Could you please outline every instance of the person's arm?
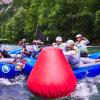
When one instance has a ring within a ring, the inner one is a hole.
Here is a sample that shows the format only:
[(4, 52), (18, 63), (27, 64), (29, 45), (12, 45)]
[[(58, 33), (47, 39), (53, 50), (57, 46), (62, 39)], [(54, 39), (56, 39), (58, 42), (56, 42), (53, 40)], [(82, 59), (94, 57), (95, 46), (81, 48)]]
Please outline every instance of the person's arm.
[(83, 37), (82, 40), (83, 38), (84, 42), (86, 45), (89, 44), (89, 40), (87, 38)]
[(75, 42), (75, 46), (77, 46), (78, 42)]
[(44, 44), (44, 42), (37, 40), (33, 40), (33, 43)]
[(40, 41), (36, 42), (40, 44), (44, 44), (44, 42)]
[(18, 45), (21, 46), (22, 46), (22, 41), (19, 41)]
[(75, 53), (75, 51), (73, 50), (69, 51), (65, 52), (64, 50), (63, 54), (66, 56), (67, 55), (74, 55)]

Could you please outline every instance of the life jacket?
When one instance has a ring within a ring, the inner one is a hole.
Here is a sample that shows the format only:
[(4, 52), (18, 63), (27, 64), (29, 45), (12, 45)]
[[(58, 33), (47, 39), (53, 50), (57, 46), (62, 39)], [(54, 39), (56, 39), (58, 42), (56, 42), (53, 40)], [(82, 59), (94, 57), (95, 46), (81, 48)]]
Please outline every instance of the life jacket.
[(67, 54), (66, 57), (68, 60), (69, 64), (73, 67), (79, 67), (80, 59), (80, 53), (77, 47), (75, 47), (69, 51), (66, 52), (68, 52), (68, 56)]
[(76, 47), (80, 50), (80, 56), (83, 57), (87, 57), (88, 54), (86, 53), (88, 52), (86, 44), (84, 40), (80, 41), (82, 42), (77, 42), (75, 43)]

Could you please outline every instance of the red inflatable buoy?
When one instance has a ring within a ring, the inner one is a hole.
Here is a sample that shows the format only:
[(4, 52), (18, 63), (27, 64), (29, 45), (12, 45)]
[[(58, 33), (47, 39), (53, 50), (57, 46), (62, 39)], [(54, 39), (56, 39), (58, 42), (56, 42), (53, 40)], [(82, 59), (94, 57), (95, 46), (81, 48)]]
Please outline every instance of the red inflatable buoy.
[(55, 98), (69, 95), (69, 94), (75, 90), (77, 81), (75, 76), (74, 75), (74, 74), (69, 64), (66, 60), (61, 50), (57, 48), (51, 47), (45, 47), (47, 48), (43, 48), (41, 52), (33, 69), (31, 72), (27, 81), (28, 87), (29, 89), (34, 95), (45, 98)]

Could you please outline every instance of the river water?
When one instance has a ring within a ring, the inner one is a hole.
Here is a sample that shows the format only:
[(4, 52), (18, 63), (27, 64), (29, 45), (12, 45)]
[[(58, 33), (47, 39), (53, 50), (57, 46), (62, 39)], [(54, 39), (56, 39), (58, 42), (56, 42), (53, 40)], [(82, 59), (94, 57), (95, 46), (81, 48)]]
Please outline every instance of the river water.
[[(32, 95), (28, 90), (26, 84), (26, 80), (24, 76), (21, 75), (19, 76), (15, 79), (14, 80), (10, 80), (10, 81), (7, 79), (0, 78), (0, 100), (42, 100), (39, 98), (37, 98)], [(78, 83), (76, 89), (71, 95), (70, 97), (65, 97), (57, 99), (55, 100), (100, 100), (100, 76), (98, 76), (94, 78), (88, 78), (78, 81)]]
[[(27, 88), (26, 81), (27, 80), (25, 76), (21, 75), (19, 76), (18, 76), (14, 79), (10, 80), (2, 78), (0, 78), (0, 100), (42, 100), (39, 98), (35, 97), (29, 92)], [(66, 97), (65, 97), (57, 99), (55, 100), (100, 100), (100, 75), (98, 76), (97, 76), (93, 78), (88, 78), (88, 77), (82, 80), (78, 81), (78, 83), (76, 89), (71, 95), (72, 96)], [(100, 51), (100, 48), (99, 49)]]

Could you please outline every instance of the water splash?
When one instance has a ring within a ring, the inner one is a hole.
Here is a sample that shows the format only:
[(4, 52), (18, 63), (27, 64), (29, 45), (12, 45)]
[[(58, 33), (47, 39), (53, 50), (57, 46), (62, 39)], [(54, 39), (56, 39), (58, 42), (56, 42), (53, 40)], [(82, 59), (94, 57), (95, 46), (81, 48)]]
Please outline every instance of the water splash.
[[(90, 97), (94, 95), (98, 95), (98, 88), (96, 84), (98, 82), (98, 80), (96, 80), (96, 78), (86, 78), (86, 79), (84, 79), (78, 82), (78, 84), (74, 93), (70, 96), (77, 99), (78, 100), (78, 99), (80, 100), (81, 99), (81, 100), (90, 100)], [(99, 76), (100, 77), (100, 76)], [(100, 80), (99, 80), (100, 81)]]
[(12, 84), (9, 80), (4, 78), (0, 78), (0, 84), (7, 85), (12, 85)]
[(18, 76), (14, 79), (9, 79), (11, 80), (8, 79), (0, 78), (0, 100), (29, 100), (30, 98), (31, 93), (28, 91), (27, 90), (25, 80), (26, 80), (24, 76), (23, 75), (19, 75), (21, 76)]
[[(41, 99), (38, 99), (31, 94), (27, 89), (26, 82), (26, 77), (22, 75), (15, 77), (15, 79), (11, 79), (11, 80), (0, 78), (0, 97), (4, 98), (1, 100), (6, 100), (12, 98), (14, 98), (10, 100), (36, 100), (34, 99), (39, 100)], [(72, 96), (67, 97), (59, 98), (55, 100), (100, 100), (100, 75), (94, 78), (88, 78), (78, 81), (78, 83), (75, 91), (73, 91), (75, 92), (70, 95)], [(18, 98), (15, 97), (18, 95)]]
[(12, 85), (18, 84), (21, 85), (25, 83), (25, 77), (22, 75), (18, 75), (20, 76), (16, 76), (14, 79), (10, 79), (0, 78), (0, 84), (5, 85), (7, 86)]
[[(67, 97), (59, 98), (55, 100), (100, 100), (100, 92), (99, 94), (100, 86), (100, 76), (98, 76), (94, 78), (88, 78), (78, 81), (78, 83), (76, 89), (71, 95), (72, 96)], [(98, 96), (99, 99), (97, 99)]]

